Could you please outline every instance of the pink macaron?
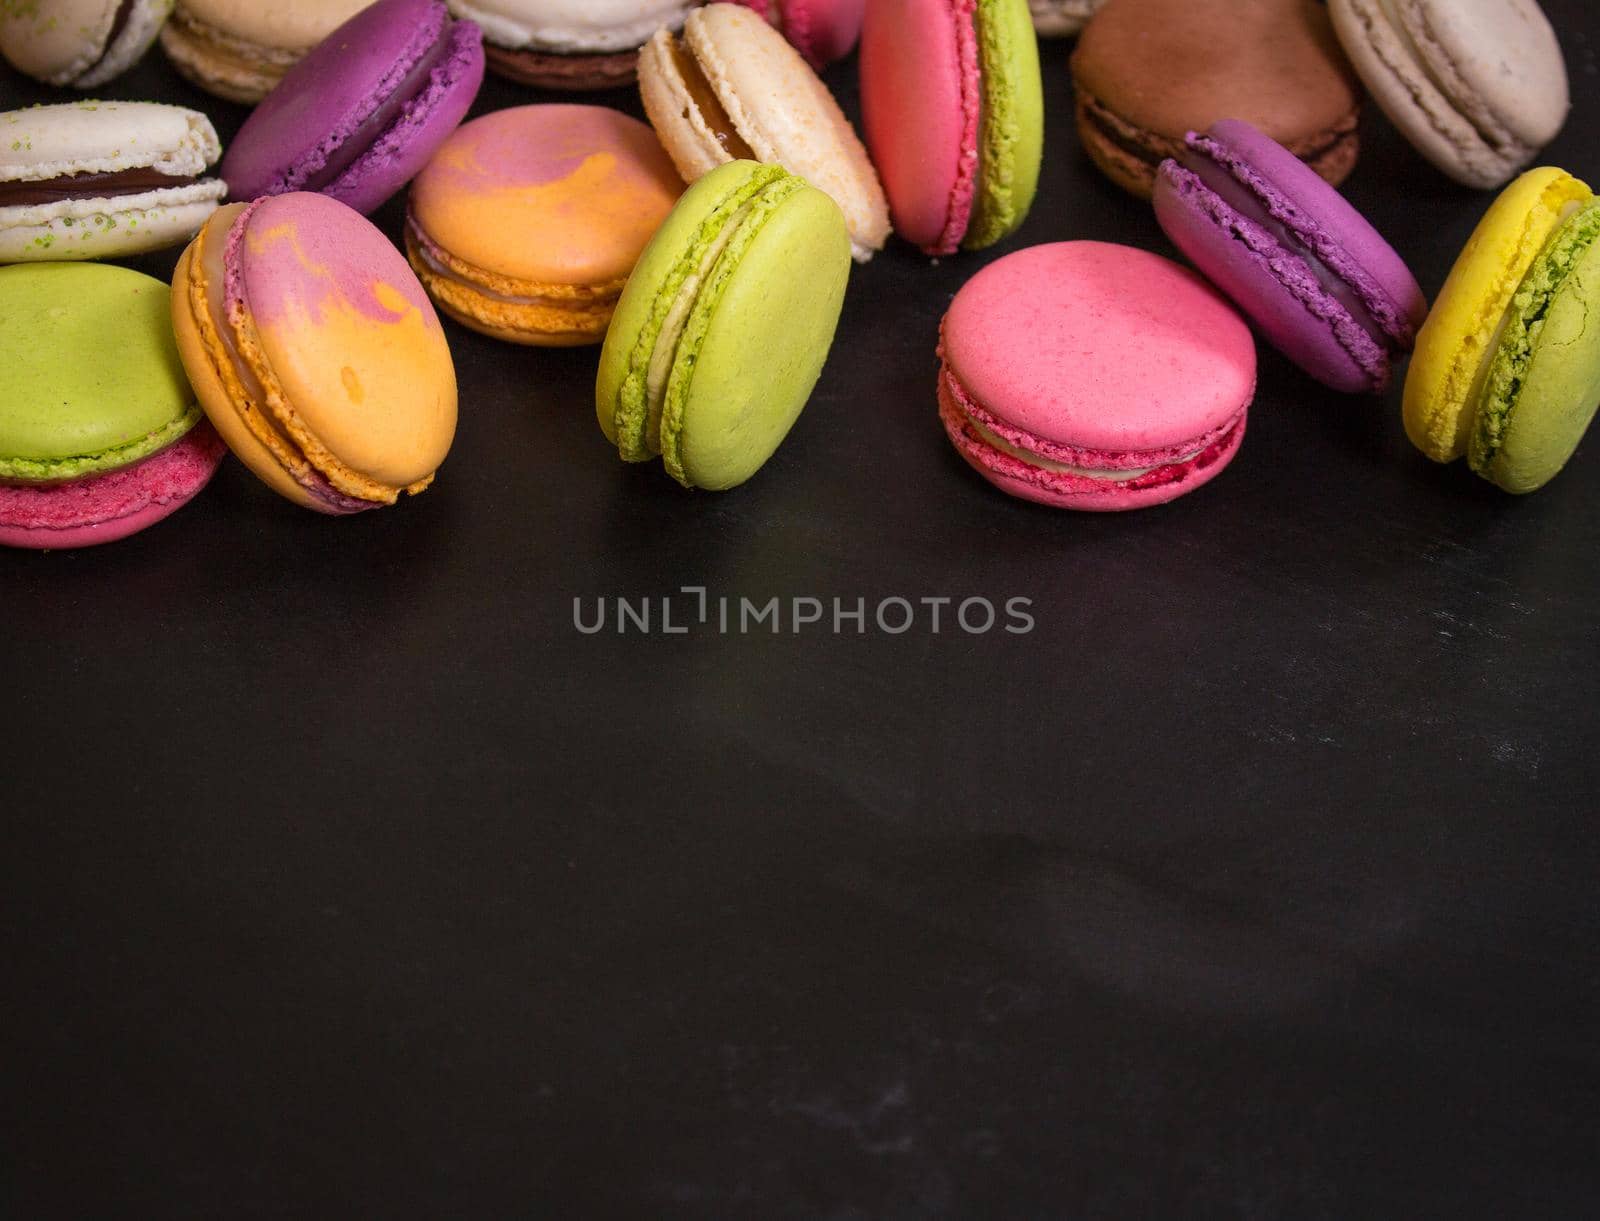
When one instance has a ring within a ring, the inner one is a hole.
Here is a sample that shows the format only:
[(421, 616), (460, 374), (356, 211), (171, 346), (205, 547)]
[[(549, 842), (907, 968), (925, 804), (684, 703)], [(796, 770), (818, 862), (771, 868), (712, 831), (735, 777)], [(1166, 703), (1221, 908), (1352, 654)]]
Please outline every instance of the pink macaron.
[(843, 58), (853, 49), (861, 33), (865, 0), (737, 0), (761, 15), (782, 32), (792, 45), (817, 69)]
[(1228, 465), (1241, 444), (1256, 383), (1256, 353), (1249, 327), (1225, 300), (1195, 274), (1152, 253), (1112, 244), (1078, 241), (1032, 247), (1000, 259), (971, 279), (957, 294), (941, 326), (940, 414), (951, 443), (978, 473), (1008, 494), (1047, 505), (1087, 511), (1119, 511), (1166, 503), (1209, 482)]

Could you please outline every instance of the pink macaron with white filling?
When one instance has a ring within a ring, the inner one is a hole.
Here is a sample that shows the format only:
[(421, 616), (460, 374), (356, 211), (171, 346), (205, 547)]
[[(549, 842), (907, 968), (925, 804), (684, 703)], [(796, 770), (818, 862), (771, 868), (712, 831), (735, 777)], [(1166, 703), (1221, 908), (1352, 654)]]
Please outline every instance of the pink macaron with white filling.
[(1155, 254), (1113, 244), (1081, 241), (1035, 246), (1000, 259), (972, 278), (957, 294), (941, 326), (940, 414), (948, 435), (960, 455), (989, 482), (1011, 495), (1050, 506), (1089, 511), (1119, 511), (1166, 503), (1209, 482), (1225, 468), (1241, 446), (1256, 382), (1256, 351), (1248, 326), (1227, 302), (1195, 274)]

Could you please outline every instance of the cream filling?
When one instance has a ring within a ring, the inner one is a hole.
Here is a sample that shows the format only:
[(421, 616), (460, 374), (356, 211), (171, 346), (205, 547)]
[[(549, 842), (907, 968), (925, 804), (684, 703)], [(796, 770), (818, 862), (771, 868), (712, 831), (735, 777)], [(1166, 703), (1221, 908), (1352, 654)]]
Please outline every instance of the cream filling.
[[(542, 6), (505, 4), (505, 0), (453, 0), (450, 6), (456, 16), (471, 19), (482, 28), (486, 40), (500, 47), (570, 54), (598, 54), (622, 52), (639, 48), (663, 25), (678, 31), (693, 4), (690, 0), (656, 0), (640, 4), (640, 0), (544, 0)], [(506, 9), (536, 9), (537, 17), (532, 21)]]
[(702, 285), (711, 275), (726, 248), (752, 210), (753, 200), (732, 215), (703, 255), (699, 265), (684, 281), (676, 295), (655, 342), (646, 371), (647, 446), (659, 453), (661, 419), (678, 347)]
[(1155, 466), (1110, 470), (1085, 468), (1059, 462), (1023, 451), (985, 427), (970, 415), (966, 417), (969, 424), (989, 445), (1030, 466), (1047, 471), (1113, 483), (1130, 482), (1164, 466), (1186, 463), (1196, 458), (1203, 451), (1198, 449), (1193, 452)]

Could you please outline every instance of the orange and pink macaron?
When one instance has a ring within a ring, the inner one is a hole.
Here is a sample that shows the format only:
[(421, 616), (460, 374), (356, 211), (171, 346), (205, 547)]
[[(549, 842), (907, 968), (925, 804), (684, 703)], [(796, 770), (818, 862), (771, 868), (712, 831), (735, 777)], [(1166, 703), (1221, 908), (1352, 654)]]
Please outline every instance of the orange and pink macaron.
[(507, 341), (542, 346), (573, 346), (601, 342), (630, 271), (684, 189), (684, 184), (650, 126), (612, 109), (587, 105), (545, 104), (502, 110), (467, 123), (449, 138), (413, 184), (405, 242), (412, 266), (441, 310), (472, 329)]
[(1241, 445), (1256, 384), (1256, 355), (1252, 335), (1242, 318), (1197, 275), (1157, 255), (1118, 245), (1078, 240), (1029, 248), (1000, 259), (973, 277), (955, 297), (941, 327), (940, 414), (956, 451), (985, 479), (1011, 495), (1050, 506), (1091, 511), (1119, 511), (1166, 503), (1211, 481), (1230, 463)]
[(351, 208), (320, 194), (292, 193), (220, 209), (185, 252), (175, 271), (172, 314), (179, 352), (202, 407), (233, 452), (267, 485), (301, 506), (331, 515), (347, 515), (386, 505), (427, 488), (451, 445), (457, 420), (457, 386), (451, 356), (438, 316), (405, 261), (378, 229)]

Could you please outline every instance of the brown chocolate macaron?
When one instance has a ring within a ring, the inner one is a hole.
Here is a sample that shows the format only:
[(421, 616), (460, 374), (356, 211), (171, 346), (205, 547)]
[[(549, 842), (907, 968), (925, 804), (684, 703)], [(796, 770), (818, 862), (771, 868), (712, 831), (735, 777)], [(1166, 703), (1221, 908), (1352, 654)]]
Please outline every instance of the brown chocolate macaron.
[(1292, 151), (1330, 183), (1338, 186), (1354, 168), (1358, 154), (1359, 84), (1338, 43), (1325, 7), (1314, 0), (1109, 0), (1085, 30), (1072, 57), (1078, 133), (1085, 150), (1106, 175), (1129, 192), (1149, 199), (1160, 161), (1183, 155), (1185, 134), (1226, 118), (1246, 120)]

